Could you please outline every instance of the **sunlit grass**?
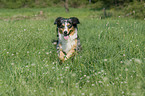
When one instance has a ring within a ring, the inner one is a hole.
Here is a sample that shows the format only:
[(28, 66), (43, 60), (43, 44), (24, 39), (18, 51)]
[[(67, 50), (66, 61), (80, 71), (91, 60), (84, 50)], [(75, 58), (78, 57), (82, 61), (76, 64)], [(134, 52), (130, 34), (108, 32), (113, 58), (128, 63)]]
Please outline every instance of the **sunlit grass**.
[[(114, 19), (112, 18), (100, 20), (99, 17), (91, 18), (91, 11), (82, 9), (70, 9), (73, 11), (67, 14), (63, 8), (50, 8), (45, 9), (23, 9), (11, 10), (6, 9), (0, 10), (1, 14), (0, 27), (0, 64), (1, 68), (0, 75), (0, 84), (1, 88), (0, 95), (5, 96), (20, 96), (18, 95), (31, 96), (39, 95), (42, 96), (62, 96), (60, 95), (69, 96), (105, 96), (135, 96), (144, 96), (145, 88), (145, 80), (144, 76), (145, 70), (145, 54), (144, 50), (145, 36), (144, 29), (145, 24), (144, 21), (122, 18)], [(55, 18), (61, 16), (66, 17), (77, 16), (81, 23), (78, 27), (79, 28), (78, 32), (81, 42), (83, 50), (78, 54), (73, 62), (70, 60), (61, 65), (59, 65), (56, 51), (55, 47), (51, 44), (51, 40), (56, 38), (56, 27), (57, 26), (53, 25)], [(45, 11), (44, 12), (43, 16), (39, 16), (39, 18), (33, 18), (37, 16), (41, 10)], [(30, 18), (24, 18), (16, 19), (18, 15), (27, 16)], [(96, 15), (100, 12), (96, 12)]]

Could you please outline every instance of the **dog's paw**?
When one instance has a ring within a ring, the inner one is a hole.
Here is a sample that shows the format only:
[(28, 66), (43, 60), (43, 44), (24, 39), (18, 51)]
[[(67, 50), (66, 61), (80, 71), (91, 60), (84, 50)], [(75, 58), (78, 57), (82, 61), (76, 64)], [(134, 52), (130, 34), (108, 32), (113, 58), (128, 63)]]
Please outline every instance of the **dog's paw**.
[(55, 45), (59, 44), (58, 43), (58, 40), (52, 40), (52, 44)]

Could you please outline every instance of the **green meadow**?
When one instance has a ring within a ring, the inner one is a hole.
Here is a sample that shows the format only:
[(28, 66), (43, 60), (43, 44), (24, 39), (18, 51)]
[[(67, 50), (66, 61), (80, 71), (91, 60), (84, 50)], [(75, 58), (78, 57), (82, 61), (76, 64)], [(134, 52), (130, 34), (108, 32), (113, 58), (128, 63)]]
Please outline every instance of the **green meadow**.
[[(49, 8), (43, 8), (35, 9), (28, 8), (16, 9), (0, 9), (0, 95), (3, 96), (145, 96), (145, 21), (132, 19), (121, 16), (112, 17), (104, 19), (100, 19), (100, 14), (104, 13), (101, 11), (95, 11), (87, 9), (75, 9), (71, 8), (69, 13), (66, 13), (64, 8), (58, 8), (53, 7)], [(51, 40), (56, 39), (56, 27), (54, 24), (55, 19), (60, 16), (63, 17), (75, 17), (79, 18), (81, 24), (78, 25), (78, 32), (80, 39), (82, 47), (82, 51), (76, 56), (73, 62), (69, 60), (64, 63), (61, 66), (58, 61), (58, 55), (56, 51), (55, 47), (51, 42)], [(43, 11), (43, 14), (40, 14), (40, 11)]]

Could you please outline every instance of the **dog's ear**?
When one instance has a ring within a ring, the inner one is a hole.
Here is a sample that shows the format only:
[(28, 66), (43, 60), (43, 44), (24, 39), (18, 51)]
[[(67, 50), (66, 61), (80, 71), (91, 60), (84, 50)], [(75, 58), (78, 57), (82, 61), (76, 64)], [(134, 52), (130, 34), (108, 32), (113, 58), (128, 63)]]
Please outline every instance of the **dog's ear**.
[(70, 17), (71, 20), (73, 25), (75, 25), (80, 24), (79, 19), (75, 17)]
[(58, 17), (57, 19), (56, 17), (56, 21), (55, 19), (54, 26), (55, 24), (60, 25), (61, 23), (61, 21), (62, 17)]

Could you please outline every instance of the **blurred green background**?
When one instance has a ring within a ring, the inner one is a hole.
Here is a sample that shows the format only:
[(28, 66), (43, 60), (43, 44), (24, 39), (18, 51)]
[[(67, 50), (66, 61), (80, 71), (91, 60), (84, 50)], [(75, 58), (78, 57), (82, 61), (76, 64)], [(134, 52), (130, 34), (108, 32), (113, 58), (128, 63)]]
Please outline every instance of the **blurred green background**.
[[(104, 13), (102, 14), (106, 17), (112, 17), (114, 16), (114, 12), (115, 10), (118, 14), (118, 16), (131, 17), (137, 19), (144, 19), (145, 17), (145, 4), (144, 0), (0, 0), (0, 8), (8, 8), (12, 9), (21, 8), (40, 8), (57, 7), (64, 7), (68, 9), (71, 8), (89, 8), (89, 9), (94, 11), (103, 10)], [(110, 10), (110, 12), (108, 13), (105, 12), (106, 10)], [(105, 8), (105, 11), (104, 10)]]

